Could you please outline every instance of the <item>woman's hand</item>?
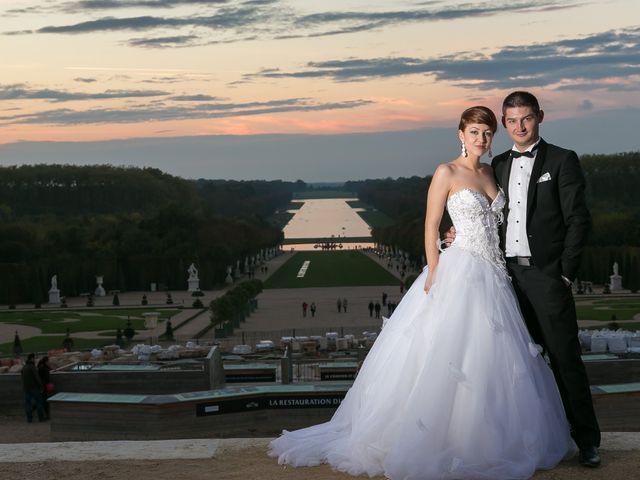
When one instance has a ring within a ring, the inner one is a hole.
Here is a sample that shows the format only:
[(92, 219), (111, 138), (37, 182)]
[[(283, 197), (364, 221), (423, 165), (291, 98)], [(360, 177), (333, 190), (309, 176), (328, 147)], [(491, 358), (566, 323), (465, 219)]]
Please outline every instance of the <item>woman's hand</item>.
[(424, 288), (425, 293), (429, 293), (433, 283), (433, 276), (431, 271), (430, 271), (427, 276), (425, 283)]

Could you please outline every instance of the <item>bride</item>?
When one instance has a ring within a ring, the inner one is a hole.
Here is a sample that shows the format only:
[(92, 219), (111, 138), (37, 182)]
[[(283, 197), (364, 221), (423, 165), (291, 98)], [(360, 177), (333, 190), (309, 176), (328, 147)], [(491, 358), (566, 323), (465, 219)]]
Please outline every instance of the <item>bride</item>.
[[(505, 202), (504, 193), (496, 187), (491, 166), (481, 163), (479, 158), (489, 150), (498, 125), (492, 110), (482, 106), (466, 109), (461, 116), (458, 135), (463, 147), (460, 157), (437, 168), (428, 191), (424, 241), (429, 267), (419, 276), (384, 327), (366, 359), (351, 389), (329, 422), (283, 434), (271, 442), (269, 454), (285, 465), (310, 466), (326, 463), (351, 475), (382, 475), (394, 479), (527, 479), (538, 469), (550, 469), (575, 449), (554, 378), (526, 330), (499, 246), (498, 227)], [(438, 251), (438, 228), (445, 206), (457, 231), (454, 243), (440, 255)]]

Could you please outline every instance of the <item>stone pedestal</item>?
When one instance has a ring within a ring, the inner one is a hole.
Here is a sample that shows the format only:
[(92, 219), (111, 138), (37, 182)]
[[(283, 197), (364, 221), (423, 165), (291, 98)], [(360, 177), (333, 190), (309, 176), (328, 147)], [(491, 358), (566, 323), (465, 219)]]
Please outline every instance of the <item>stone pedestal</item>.
[(145, 329), (149, 330), (150, 329), (155, 329), (158, 325), (159, 312), (147, 312), (143, 313)]
[(188, 281), (188, 291), (191, 292), (199, 291), (200, 290), (199, 285), (199, 279), (197, 278), (189, 278)]
[(49, 293), (49, 303), (52, 304), (61, 304), (60, 291), (59, 289), (50, 289), (48, 293)]
[(618, 291), (623, 290), (622, 283), (622, 276), (620, 275), (615, 274), (610, 276), (610, 289), (613, 293), (613, 291)]
[(96, 280), (97, 286), (95, 290), (94, 295), (97, 297), (102, 297), (106, 296), (106, 292), (103, 286), (103, 276), (96, 276)]

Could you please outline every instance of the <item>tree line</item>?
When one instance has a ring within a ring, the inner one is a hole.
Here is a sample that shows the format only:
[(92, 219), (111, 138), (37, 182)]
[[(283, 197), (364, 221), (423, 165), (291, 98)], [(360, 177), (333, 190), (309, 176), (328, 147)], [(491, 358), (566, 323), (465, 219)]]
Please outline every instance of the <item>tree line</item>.
[(62, 295), (73, 296), (91, 292), (96, 288), (95, 275), (103, 275), (106, 290), (148, 290), (152, 282), (160, 288), (186, 290), (187, 267), (193, 262), (199, 268), (201, 289), (209, 289), (224, 283), (226, 268), (282, 241), (282, 230), (266, 222), (265, 217), (291, 200), (293, 191), (305, 187), (293, 182), (188, 180), (166, 174), (156, 169), (104, 166), (35, 165), (37, 166), (0, 167), (0, 304), (46, 303), (51, 275), (57, 274)]
[[(640, 151), (605, 155), (584, 155), (581, 160), (587, 182), (586, 197), (592, 215), (593, 225), (588, 244), (584, 252), (579, 278), (601, 284), (607, 282), (614, 262), (618, 262), (625, 287), (634, 290), (640, 289), (640, 187)], [(424, 222), (426, 203), (426, 195), (432, 176), (347, 182), (345, 188), (358, 194), (359, 198), (385, 213), (397, 221), (392, 226), (373, 229), (372, 233), (375, 241), (385, 245), (394, 246), (408, 252), (416, 259), (421, 259), (424, 254)], [(441, 225), (441, 231), (447, 230), (452, 223), (446, 214)]]

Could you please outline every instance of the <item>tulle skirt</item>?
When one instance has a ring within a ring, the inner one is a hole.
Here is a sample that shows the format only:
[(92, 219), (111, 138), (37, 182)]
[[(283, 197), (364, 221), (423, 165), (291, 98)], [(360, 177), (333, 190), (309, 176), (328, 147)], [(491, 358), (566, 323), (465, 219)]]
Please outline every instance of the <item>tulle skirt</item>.
[(365, 361), (352, 387), (330, 421), (292, 432), (286, 431), (271, 443), (269, 454), (278, 458), (279, 463), (295, 466), (311, 466), (325, 463), (353, 475), (383, 475), (393, 479), (527, 479), (538, 469), (552, 468), (575, 449), (558, 391), (551, 371), (529, 337), (508, 276), (499, 268), (467, 251), (453, 247), (441, 254), (436, 281), (428, 295), (423, 290), (426, 271), (419, 276), (385, 325)]

